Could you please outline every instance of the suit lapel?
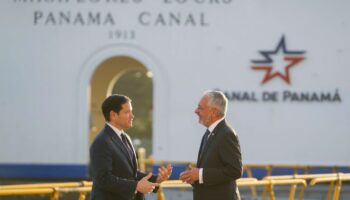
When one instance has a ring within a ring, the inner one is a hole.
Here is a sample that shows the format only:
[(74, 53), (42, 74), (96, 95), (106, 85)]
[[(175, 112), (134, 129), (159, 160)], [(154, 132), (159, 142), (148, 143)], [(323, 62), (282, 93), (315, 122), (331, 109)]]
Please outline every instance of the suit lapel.
[[(210, 137), (209, 137), (207, 142), (203, 150), (202, 149), (202, 153), (199, 152), (197, 165), (199, 165), (201, 162), (203, 158), (206, 154), (209, 147), (214, 140), (215, 140), (216, 134), (214, 131), (215, 131), (215, 128), (213, 132), (212, 132)], [(200, 155), (201, 153), (201, 157)]]
[(130, 165), (133, 169), (135, 171), (136, 164), (135, 166), (134, 163), (130, 158), (126, 148), (124, 144), (118, 135), (107, 125), (106, 124), (105, 129), (106, 131), (115, 145), (122, 151), (125, 157)]
[(202, 138), (199, 151), (198, 150), (197, 161), (197, 167), (198, 167), (200, 162), (202, 149), (203, 148), (204, 138), (205, 133), (202, 137)]
[[(202, 149), (203, 153), (202, 151), (202, 156), (200, 156), (200, 152), (199, 151), (197, 162), (197, 166), (199, 166), (200, 165), (203, 158), (206, 154), (208, 150), (208, 149), (211, 144), (215, 139), (218, 134), (220, 133), (220, 129), (226, 124), (225, 119), (221, 121), (214, 129), (211, 134), (212, 134), (208, 139), (208, 140), (203, 150)], [(201, 147), (203, 143), (203, 138), (202, 140)]]

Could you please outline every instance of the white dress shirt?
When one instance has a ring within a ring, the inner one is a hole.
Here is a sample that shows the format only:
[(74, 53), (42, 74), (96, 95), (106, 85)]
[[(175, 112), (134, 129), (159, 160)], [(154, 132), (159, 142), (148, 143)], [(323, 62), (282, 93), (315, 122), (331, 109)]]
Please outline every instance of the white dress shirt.
[(113, 129), (115, 133), (119, 136), (120, 140), (121, 138), (122, 140), (121, 135), (123, 132), (124, 131), (120, 130), (112, 125), (108, 122), (106, 122), (107, 125)]

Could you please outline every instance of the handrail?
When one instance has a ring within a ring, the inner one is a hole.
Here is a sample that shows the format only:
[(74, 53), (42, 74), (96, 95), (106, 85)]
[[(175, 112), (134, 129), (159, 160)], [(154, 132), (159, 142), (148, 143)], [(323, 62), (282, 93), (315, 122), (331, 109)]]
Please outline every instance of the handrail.
[[(182, 181), (183, 180), (167, 180), (169, 181), (165, 181), (160, 184), (160, 187), (165, 188), (182, 187), (191, 187), (191, 185)], [(253, 178), (241, 178), (237, 180), (237, 184), (238, 184), (257, 181), (257, 179)]]
[(72, 182), (50, 183), (41, 183), (29, 184), (7, 185), (0, 185), (0, 196), (23, 195), (41, 195), (39, 194), (47, 195), (51, 195), (51, 200), (58, 200), (59, 198), (59, 194), (65, 192), (79, 192), (79, 200), (85, 200), (86, 193), (91, 191), (92, 182), (90, 181), (82, 181), (80, 182)]
[[(238, 187), (253, 186), (265, 186), (265, 190), (268, 191), (270, 196), (269, 200), (274, 200), (275, 198), (273, 189), (274, 185), (291, 185), (290, 195), (289, 196), (289, 200), (293, 200), (295, 195), (296, 187), (297, 184), (301, 184), (304, 189), (307, 185), (305, 180), (300, 179), (282, 180), (258, 180), (254, 178), (241, 178), (236, 181)], [(162, 182), (158, 191), (157, 200), (165, 200), (165, 197), (163, 192), (163, 188), (182, 188), (191, 187), (191, 185), (183, 182), (180, 180), (169, 180), (171, 181), (166, 181)], [(265, 195), (265, 191), (264, 192), (264, 197)]]
[(35, 188), (47, 188), (64, 187), (76, 187), (83, 186), (83, 183), (81, 182), (62, 182), (60, 183), (43, 183), (27, 184), (9, 185), (0, 185), (0, 191), (6, 189), (18, 189)]
[[(290, 185), (289, 200), (294, 199), (297, 185), (301, 185), (301, 189), (299, 199), (301, 199), (306, 186), (306, 180), (312, 179), (310, 183), (312, 186), (318, 183), (329, 182), (337, 182), (334, 193), (333, 200), (338, 200), (342, 181), (350, 181), (350, 173), (347, 174), (340, 173), (336, 174), (317, 174), (299, 175), (277, 176), (268, 176), (261, 180), (254, 178), (241, 178), (236, 181), (238, 187), (264, 186), (262, 198), (264, 200), (267, 193), (270, 200), (275, 200), (274, 186), (279, 185)], [(67, 192), (79, 192), (79, 200), (85, 200), (86, 194), (91, 191), (92, 181), (82, 181), (80, 182), (45, 183), (10, 185), (0, 185), (0, 196), (11, 195), (33, 195), (44, 194), (51, 195), (51, 200), (59, 200), (59, 194)], [(165, 200), (163, 188), (182, 188), (191, 187), (191, 185), (183, 182), (180, 180), (168, 180), (161, 183), (158, 192), (158, 200)]]
[(180, 180), (167, 180), (169, 181), (165, 181), (160, 184), (160, 187), (163, 188), (171, 188), (186, 187), (191, 187), (191, 185)]
[(266, 179), (276, 180), (291, 179), (295, 179), (295, 178), (299, 179), (303, 179), (307, 180), (315, 178), (324, 177), (332, 177), (338, 175), (335, 173), (326, 173), (324, 174), (301, 174), (289, 175), (273, 176), (267, 176), (262, 179)]
[(251, 178), (247, 177), (248, 178), (240, 178), (235, 181), (238, 182), (245, 182), (255, 181), (259, 180), (255, 178)]
[[(330, 182), (330, 185), (334, 185), (334, 187), (333, 200), (338, 200), (340, 195), (342, 183), (344, 181), (350, 181), (350, 173), (345, 173), (347, 174), (342, 173), (338, 173), (337, 176), (327, 177), (323, 177), (315, 178), (311, 180), (310, 185), (313, 186), (318, 183), (321, 183)], [(330, 199), (331, 197), (330, 193), (328, 196), (327, 194), (327, 199)], [(334, 183), (334, 182), (336, 182), (335, 186)]]
[[(253, 176), (253, 174), (251, 169), (254, 168), (261, 168), (266, 170), (268, 175), (271, 175), (272, 170), (270, 166), (266, 165), (257, 164), (253, 165), (243, 165), (243, 169), (246, 171), (247, 175), (247, 176), (252, 178)], [(257, 193), (255, 185), (251, 185), (253, 186), (250, 186), (251, 194), (253, 197), (257, 197)]]
[[(91, 186), (80, 186), (76, 187), (78, 184), (66, 183), (45, 183), (43, 184), (32, 184), (20, 185), (2, 186), (0, 193), (1, 196), (8, 195), (23, 195), (46, 194), (51, 195), (51, 200), (59, 200), (59, 193), (70, 192), (79, 192), (79, 200), (85, 200), (86, 196), (86, 193), (91, 191)], [(237, 180), (238, 187), (250, 186), (254, 185), (256, 186), (263, 185), (268, 186), (268, 190), (270, 195), (270, 199), (274, 200), (273, 185), (290, 184), (306, 184), (305, 181), (296, 179), (290, 180), (258, 180), (254, 178), (242, 178)], [(184, 183), (180, 180), (173, 180), (169, 181), (166, 181), (162, 183), (160, 188), (158, 192), (158, 199), (165, 199), (162, 190), (164, 188), (180, 188), (191, 187), (191, 184)], [(58, 186), (59, 185), (63, 187), (61, 188), (58, 187), (44, 188), (50, 186)], [(294, 191), (291, 190), (290, 197), (294, 196)], [(92, 182), (85, 182), (85, 185), (90, 185)]]
[(326, 177), (317, 177), (311, 180), (310, 185), (313, 186), (318, 183), (322, 183), (327, 182), (340, 180), (343, 181), (349, 181), (350, 179), (350, 173), (337, 173), (336, 176)]
[[(330, 182), (329, 189), (328, 187), (327, 198), (325, 199), (329, 200), (331, 199), (331, 195), (334, 187), (338, 187), (333, 185), (339, 175), (347, 176), (347, 174), (341, 173), (328, 173), (324, 174), (309, 174), (297, 175), (299, 174), (294, 175), (290, 175), (274, 176), (268, 176), (264, 177), (264, 179), (269, 180), (275, 180), (294, 179), (300, 179), (309, 180), (313, 179), (310, 183), (310, 185), (314, 185), (316, 182), (314, 181), (319, 181)], [(300, 193), (299, 199), (302, 199), (302, 197)], [(305, 192), (303, 191), (302, 191), (300, 192)]]
[(45, 194), (52, 194), (54, 192), (54, 188), (27, 188), (23, 189), (10, 189), (0, 190), (0, 196), (18, 195), (28, 195)]
[(290, 191), (289, 200), (293, 200), (294, 199), (297, 185), (300, 184), (301, 186), (301, 190), (299, 195), (299, 199), (301, 200), (303, 196), (305, 189), (305, 188), (307, 185), (306, 181), (302, 179), (293, 179), (289, 180), (269, 180), (272, 188), (272, 192), (274, 192), (273, 190), (273, 186), (276, 185), (291, 185)]

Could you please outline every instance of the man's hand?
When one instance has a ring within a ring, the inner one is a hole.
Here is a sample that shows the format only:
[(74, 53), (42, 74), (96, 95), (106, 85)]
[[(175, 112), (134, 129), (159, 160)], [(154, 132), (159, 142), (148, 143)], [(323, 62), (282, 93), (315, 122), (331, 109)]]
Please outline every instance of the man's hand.
[(168, 163), (167, 167), (161, 166), (160, 168), (159, 166), (158, 173), (159, 171), (158, 176), (156, 182), (159, 183), (164, 182), (162, 181), (168, 180), (172, 173), (172, 169), (173, 169), (170, 163), (169, 165)]
[(160, 185), (157, 183), (153, 183), (148, 181), (148, 178), (149, 180), (152, 176), (152, 173), (149, 173), (149, 174), (140, 180), (137, 184), (136, 190), (139, 192), (143, 193), (146, 194), (144, 193), (149, 193), (153, 191), (155, 187), (157, 187)]
[(195, 168), (190, 165), (189, 165), (187, 170), (181, 173), (180, 175), (180, 179), (184, 182), (191, 184), (195, 183), (194, 182), (199, 180), (199, 169), (197, 168)]

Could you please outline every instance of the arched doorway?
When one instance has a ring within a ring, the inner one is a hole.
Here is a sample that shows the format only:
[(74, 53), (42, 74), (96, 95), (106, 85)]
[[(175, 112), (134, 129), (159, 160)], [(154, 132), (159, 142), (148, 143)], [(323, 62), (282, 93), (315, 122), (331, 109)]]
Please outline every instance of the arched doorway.
[(101, 110), (101, 105), (106, 96), (117, 93), (127, 95), (132, 99), (133, 107), (133, 111), (135, 115), (134, 124), (133, 128), (126, 130), (133, 140), (135, 147), (146, 147), (147, 152), (151, 153), (152, 147), (152, 124), (153, 90), (152, 73), (140, 62), (130, 57), (124, 56), (116, 56), (107, 59), (98, 65), (92, 76), (90, 84), (90, 128), (89, 141), (92, 142), (94, 138), (104, 126), (104, 119)]
[[(91, 54), (83, 64), (76, 90), (78, 94), (77, 103), (77, 112), (76, 141), (79, 141), (76, 145), (75, 153), (80, 156), (87, 165), (89, 161), (89, 147), (92, 139), (99, 130), (98, 129), (104, 122), (102, 115), (95, 117), (95, 114), (99, 107), (104, 98), (112, 91), (113, 80), (128, 70), (139, 69), (149, 69), (153, 75), (152, 79), (153, 85), (153, 101), (152, 118), (153, 122), (152, 127), (152, 155), (155, 157), (167, 157), (169, 150), (165, 151), (169, 141), (166, 133), (169, 128), (168, 123), (168, 103), (170, 99), (169, 90), (169, 78), (167, 72), (164, 67), (154, 55), (150, 52), (137, 46), (126, 44), (120, 44), (116, 45), (110, 45), (102, 47)], [(100, 70), (105, 71), (99, 67), (106, 66), (102, 63), (109, 62), (114, 62), (123, 58), (138, 65), (128, 68), (117, 65), (120, 67), (114, 67), (113, 71), (105, 76), (97, 76)], [(101, 90), (98, 90), (99, 87), (95, 88), (95, 84), (92, 84), (95, 74), (99, 85), (104, 85)], [(95, 128), (95, 134), (91, 134), (92, 124)]]

